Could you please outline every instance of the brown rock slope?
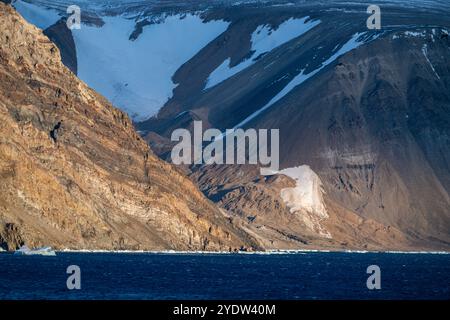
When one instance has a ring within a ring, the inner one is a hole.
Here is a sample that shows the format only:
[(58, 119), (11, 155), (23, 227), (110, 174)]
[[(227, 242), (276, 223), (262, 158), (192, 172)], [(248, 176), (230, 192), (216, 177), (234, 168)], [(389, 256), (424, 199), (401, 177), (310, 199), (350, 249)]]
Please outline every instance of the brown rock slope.
[(0, 146), (0, 246), (13, 249), (24, 243), (32, 246), (49, 245), (59, 248), (132, 249), (161, 249), (230, 250), (237, 248), (256, 246), (248, 235), (234, 227), (211, 202), (200, 193), (194, 184), (172, 166), (159, 160), (135, 132), (129, 118), (76, 78), (61, 62), (59, 50), (41, 31), (23, 20), (11, 7), (0, 3)]
[[(252, 120), (244, 124), (243, 128), (280, 129), (280, 169), (308, 165), (317, 174), (323, 185), (325, 202), (329, 217), (321, 222), (332, 238), (312, 239), (320, 234), (309, 236), (299, 221), (308, 215), (302, 212), (294, 217), (284, 206), (279, 194), (282, 187), (276, 187), (245, 168), (232, 179), (227, 168), (193, 168), (193, 177), (207, 196), (237, 216), (244, 216), (245, 228), (249, 228), (268, 245), (275, 247), (314, 245), (377, 249), (398, 248), (450, 250), (450, 46), (448, 15), (402, 8), (383, 11), (383, 25), (393, 26), (377, 34), (360, 26), (368, 16), (363, 12), (350, 16), (333, 13), (310, 14), (305, 11), (296, 13), (299, 17), (307, 15), (322, 21), (319, 25), (302, 35), (260, 57), (254, 64), (211, 88), (204, 88), (211, 71), (227, 57), (237, 63), (245, 52), (237, 53), (236, 48), (248, 48), (245, 34), (252, 29), (253, 18), (246, 19), (236, 32), (233, 25), (178, 70), (173, 79), (179, 83), (173, 97), (160, 111), (158, 116), (137, 125), (151, 145), (157, 144), (162, 158), (169, 156), (160, 143), (177, 127), (191, 128), (193, 120), (203, 120), (203, 126), (224, 129), (242, 126), (242, 121), (253, 115)], [(358, 33), (361, 45), (334, 60), (333, 55)], [(268, 108), (264, 107), (300, 74), (310, 75), (306, 81), (287, 90)], [(194, 69), (198, 80), (192, 81)]]

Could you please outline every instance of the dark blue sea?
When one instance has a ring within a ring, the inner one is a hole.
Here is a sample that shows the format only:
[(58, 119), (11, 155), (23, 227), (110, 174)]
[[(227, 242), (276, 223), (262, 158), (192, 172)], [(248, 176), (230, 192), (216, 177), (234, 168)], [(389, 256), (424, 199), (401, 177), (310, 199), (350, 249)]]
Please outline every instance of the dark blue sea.
[[(139, 253), (58, 253), (56, 257), (34, 256), (17, 256), (4, 253), (0, 254), (0, 299), (184, 299), (218, 299), (229, 300), (252, 299), (439, 299), (450, 300), (450, 254), (358, 253), (328, 253), (312, 252), (304, 254), (173, 254)], [(369, 276), (366, 272), (369, 265), (376, 265), (380, 267), (381, 275), (380, 279), (381, 289), (368, 290), (366, 283)], [(81, 290), (68, 290), (66, 283), (69, 276), (66, 272), (69, 265), (79, 265)]]

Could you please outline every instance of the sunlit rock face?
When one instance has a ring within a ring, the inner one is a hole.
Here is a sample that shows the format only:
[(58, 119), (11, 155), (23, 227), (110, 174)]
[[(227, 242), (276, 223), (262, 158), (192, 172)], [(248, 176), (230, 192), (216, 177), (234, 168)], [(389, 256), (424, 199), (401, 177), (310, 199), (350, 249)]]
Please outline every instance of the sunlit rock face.
[[(290, 211), (308, 202), (308, 196), (296, 190), (297, 179), (280, 174), (269, 177), (260, 177), (258, 168), (250, 166), (204, 166), (189, 168), (191, 177), (204, 193), (230, 215), (239, 225), (267, 247), (279, 248), (318, 247), (379, 249), (388, 248), (448, 248), (450, 241), (450, 171), (449, 29), (449, 1), (379, 1), (382, 17), (381, 30), (369, 30), (366, 25), (368, 4), (357, 1), (231, 1), (170, 1), (162, 3), (155, 1), (120, 2), (76, 1), (84, 13), (82, 27), (89, 33), (108, 29), (108, 19), (118, 19), (127, 25), (113, 43), (121, 46), (108, 57), (120, 60), (129, 53), (138, 57), (140, 48), (150, 49), (148, 40), (154, 29), (162, 30), (173, 23), (181, 25), (193, 19), (201, 30), (189, 46), (182, 41), (168, 41), (169, 45), (183, 44), (186, 50), (164, 75), (156, 73), (162, 82), (147, 81), (154, 75), (143, 77), (131, 70), (145, 70), (147, 62), (137, 58), (138, 67), (114, 74), (105, 84), (121, 94), (104, 93), (138, 121), (134, 123), (142, 136), (163, 159), (170, 160), (171, 133), (178, 128), (192, 129), (194, 121), (203, 121), (203, 128), (280, 129), (280, 171), (307, 165), (322, 184), (321, 208)], [(58, 19), (66, 14), (67, 1), (26, 0), (21, 2), (23, 6), (32, 5), (47, 13), (28, 18), (34, 24), (44, 23), (56, 13)], [(148, 91), (151, 85), (159, 93), (146, 98), (155, 98), (152, 117), (145, 109), (133, 110), (129, 107), (145, 100), (126, 78), (132, 76)], [(87, 57), (84, 61), (99, 59), (88, 43), (82, 50)], [(167, 61), (153, 55), (163, 67)], [(203, 26), (211, 26), (211, 33), (204, 33)], [(180, 34), (174, 26), (175, 35), (166, 37), (176, 39)], [(72, 30), (74, 39), (83, 34)], [(327, 213), (313, 216), (310, 211)], [(312, 224), (311, 217), (322, 217)]]

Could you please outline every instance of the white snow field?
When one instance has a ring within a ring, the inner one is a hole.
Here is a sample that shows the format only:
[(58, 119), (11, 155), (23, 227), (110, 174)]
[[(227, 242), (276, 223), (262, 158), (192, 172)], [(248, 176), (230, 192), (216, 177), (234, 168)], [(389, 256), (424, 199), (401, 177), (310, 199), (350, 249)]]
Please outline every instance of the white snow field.
[[(190, 59), (199, 51), (228, 28), (229, 23), (221, 20), (204, 22), (198, 14), (189, 14), (185, 15), (170, 15), (163, 18), (161, 22), (145, 26), (141, 35), (134, 41), (129, 40), (130, 35), (134, 31), (136, 22), (125, 15), (115, 16), (101, 16), (105, 24), (102, 27), (82, 24), (80, 31), (75, 28), (72, 32), (76, 46), (78, 66), (78, 77), (95, 90), (109, 99), (112, 103), (126, 112), (136, 121), (142, 121), (156, 114), (159, 110), (172, 96), (173, 89), (178, 85), (172, 82), (172, 77), (178, 68)], [(55, 9), (43, 7), (18, 0), (13, 4), (26, 20), (40, 28), (45, 29), (57, 22), (61, 17)]]
[(49, 9), (45, 8), (26, 2), (18, 0), (18, 1), (14, 2), (14, 6), (18, 12), (22, 15), (24, 19), (33, 24), (37, 27), (41, 29), (45, 29), (49, 27), (58, 21), (61, 17), (56, 10)]
[(210, 88), (222, 82), (255, 63), (257, 58), (263, 54), (269, 52), (287, 42), (305, 33), (320, 23), (319, 20), (306, 22), (310, 17), (306, 17), (299, 19), (292, 18), (280, 24), (276, 30), (273, 30), (269, 25), (260, 25), (253, 33), (251, 37), (251, 51), (255, 51), (250, 57), (236, 66), (230, 67), (230, 58), (226, 59), (223, 63), (212, 72), (209, 77), (206, 84), (205, 89)]
[(222, 21), (211, 21), (205, 24), (199, 16), (190, 14), (182, 18), (178, 15), (166, 17), (162, 23), (146, 26), (142, 34), (134, 41), (130, 41), (129, 37), (134, 29), (135, 22), (122, 16), (112, 17), (103, 17), (105, 24), (101, 28), (83, 25), (80, 30), (72, 30), (77, 48), (78, 70), (78, 76), (90, 86), (105, 96), (115, 105), (127, 112), (136, 121), (144, 120), (156, 114), (172, 95), (172, 91), (177, 86), (172, 81), (172, 77), (178, 68), (186, 62), (211, 41), (227, 29), (229, 23)]

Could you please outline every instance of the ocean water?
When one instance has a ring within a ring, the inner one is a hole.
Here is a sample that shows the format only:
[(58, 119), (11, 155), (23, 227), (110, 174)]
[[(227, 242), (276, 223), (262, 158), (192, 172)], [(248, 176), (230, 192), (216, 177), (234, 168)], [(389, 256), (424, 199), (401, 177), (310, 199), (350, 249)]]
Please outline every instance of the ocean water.
[[(310, 252), (290, 254), (182, 254), (150, 253), (58, 253), (56, 257), (34, 256), (15, 256), (11, 254), (0, 254), (0, 299), (184, 299), (222, 299), (229, 300), (254, 299), (450, 299), (450, 254), (360, 253)], [(381, 272), (381, 290), (368, 290), (366, 283), (369, 276), (366, 272), (369, 265), (379, 265)], [(69, 276), (66, 272), (69, 265), (78, 265), (81, 271), (81, 290), (68, 290), (66, 283)]]

